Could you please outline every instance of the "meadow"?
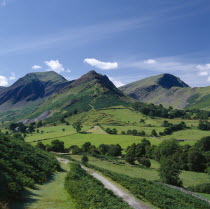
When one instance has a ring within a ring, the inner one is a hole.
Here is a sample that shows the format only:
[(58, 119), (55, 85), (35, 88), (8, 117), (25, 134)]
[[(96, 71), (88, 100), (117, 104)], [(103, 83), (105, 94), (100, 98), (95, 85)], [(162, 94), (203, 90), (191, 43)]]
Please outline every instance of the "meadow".
[[(89, 163), (98, 167), (105, 169), (121, 174), (125, 174), (131, 177), (142, 178), (153, 181), (154, 180), (159, 180), (158, 170), (159, 166), (159, 163), (154, 160), (151, 160), (151, 166), (150, 168), (146, 168), (140, 165), (131, 165), (127, 163), (123, 164), (117, 164), (112, 160), (106, 161), (108, 160), (101, 160), (94, 157), (89, 157)], [(181, 175), (180, 176), (183, 182), (184, 187), (194, 186), (198, 184), (206, 183), (210, 183), (210, 179), (208, 174), (206, 173), (202, 173), (187, 171), (182, 171)], [(75, 155), (74, 154), (73, 158), (79, 161), (81, 160), (81, 156)]]
[(16, 202), (13, 206), (12, 204), (11, 209), (20, 209), (24, 208), (31, 209), (43, 209), (45, 208), (56, 209), (60, 208), (65, 209), (74, 209), (75, 205), (74, 201), (66, 191), (64, 188), (64, 184), (65, 178), (67, 174), (67, 171), (69, 171), (69, 165), (67, 164), (61, 163), (61, 166), (63, 170), (62, 172), (58, 172), (51, 177), (46, 183), (42, 184), (43, 185), (37, 184), (35, 185), (35, 189), (27, 189), (27, 193), (28, 199), (26, 202)]

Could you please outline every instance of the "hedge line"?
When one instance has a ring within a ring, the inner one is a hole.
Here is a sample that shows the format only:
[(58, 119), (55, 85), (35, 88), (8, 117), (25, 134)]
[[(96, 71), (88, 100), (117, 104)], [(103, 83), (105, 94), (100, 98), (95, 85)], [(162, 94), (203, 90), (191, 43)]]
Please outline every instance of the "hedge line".
[(122, 174), (115, 173), (105, 169), (99, 168), (99, 167), (88, 164), (87, 165), (87, 166), (94, 169), (99, 171), (116, 182), (117, 182), (126, 188), (138, 198), (141, 199), (143, 197), (152, 204), (162, 209), (210, 209), (210, 205), (206, 202), (202, 200), (196, 198), (190, 195), (161, 184), (156, 182), (150, 181), (148, 181), (144, 179), (131, 177), (126, 175)]
[(79, 209), (123, 209), (131, 209), (131, 207), (129, 206), (119, 198), (113, 194), (113, 192), (105, 188), (102, 183), (101, 183), (82, 169), (80, 165), (76, 163), (72, 163), (70, 166), (71, 168), (65, 180), (65, 188), (72, 198), (74, 198), (76, 202), (76, 208)]

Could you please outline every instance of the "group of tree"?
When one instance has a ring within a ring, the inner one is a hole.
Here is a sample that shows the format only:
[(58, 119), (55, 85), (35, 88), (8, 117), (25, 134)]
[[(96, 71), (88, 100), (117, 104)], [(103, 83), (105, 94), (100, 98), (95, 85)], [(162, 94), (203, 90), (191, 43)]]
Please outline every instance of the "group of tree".
[(204, 137), (200, 139), (202, 140), (197, 141), (194, 146), (187, 145), (181, 146), (177, 141), (173, 140), (167, 140), (163, 141), (160, 145), (151, 145), (148, 140), (142, 140), (142, 142), (138, 144), (133, 144), (126, 149), (125, 159), (128, 163), (133, 164), (138, 160), (142, 158), (153, 159), (159, 162), (161, 166), (160, 167), (160, 176), (162, 181), (170, 184), (177, 185), (181, 186), (182, 183), (179, 177), (181, 170), (193, 171), (198, 172), (210, 172), (210, 137)]
[(115, 129), (117, 128), (110, 129), (112, 128), (107, 128), (105, 129), (106, 133), (111, 134), (117, 134), (119, 132)]
[(47, 177), (54, 173), (56, 170), (60, 169), (60, 165), (54, 156), (49, 153), (42, 150), (38, 148), (34, 147), (27, 143), (22, 140), (21, 136), (16, 133), (12, 135), (6, 135), (0, 132), (0, 195), (0, 202), (7, 202), (13, 200), (19, 199), (21, 197), (25, 187), (33, 188), (35, 183), (42, 183), (46, 181)]
[(64, 142), (57, 139), (56, 139), (52, 141), (51, 140), (51, 144), (44, 145), (41, 141), (37, 143), (36, 147), (37, 147), (43, 150), (48, 151), (64, 153), (69, 151), (66, 148), (65, 150)]
[(207, 121), (209, 120), (200, 120), (198, 125), (198, 129), (208, 131), (210, 130), (210, 122)]
[(127, 147), (125, 156), (125, 160), (130, 164), (134, 165), (135, 163), (135, 161), (137, 161), (141, 164), (147, 167), (150, 167), (151, 165), (150, 161), (147, 157), (146, 159), (146, 152), (147, 148), (151, 146), (150, 140), (144, 139), (140, 142), (142, 143), (135, 144), (135, 143), (130, 146)]
[(202, 120), (206, 119), (210, 116), (210, 112), (209, 111), (199, 110), (198, 109), (182, 110), (175, 109), (172, 107), (166, 108), (161, 105), (148, 104), (140, 102), (136, 102), (132, 104), (133, 109), (151, 117), (151, 118), (158, 117), (173, 119), (173, 118), (192, 119), (202, 119)]
[(127, 135), (140, 136), (146, 136), (146, 132), (144, 131), (137, 131), (136, 129), (130, 130), (130, 129), (126, 131), (122, 131), (121, 134), (123, 135)]
[(33, 122), (28, 125), (24, 124), (21, 122), (15, 123), (11, 123), (8, 128), (11, 132), (16, 133), (14, 132), (25, 133), (23, 134), (28, 133), (33, 133), (37, 127), (38, 128), (39, 128), (43, 126), (44, 125), (42, 121), (38, 121), (37, 123), (35, 122)]

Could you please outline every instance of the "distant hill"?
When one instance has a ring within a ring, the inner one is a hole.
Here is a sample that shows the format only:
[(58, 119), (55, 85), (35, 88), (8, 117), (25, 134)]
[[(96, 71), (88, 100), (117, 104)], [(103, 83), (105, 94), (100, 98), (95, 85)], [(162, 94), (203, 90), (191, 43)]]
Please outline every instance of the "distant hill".
[(179, 78), (173, 75), (169, 74), (163, 74), (154, 76), (141, 80), (128, 84), (119, 88), (122, 91), (129, 96), (133, 98), (142, 102), (158, 104), (162, 104), (167, 107), (168, 106), (172, 106), (176, 108), (191, 108), (206, 109), (210, 110), (210, 87), (203, 87), (191, 88)]
[(108, 78), (107, 76), (99, 74), (94, 71), (91, 71), (74, 81), (68, 81), (64, 78), (55, 72), (33, 73), (28, 74), (13, 84), (12, 86), (0, 89), (0, 117), (2, 121), (21, 120), (24, 122), (31, 122), (31, 119), (42, 120), (48, 117), (56, 118), (60, 118), (63, 114), (70, 113), (76, 110), (80, 112), (112, 106), (119, 105), (128, 105), (132, 100), (132, 98), (128, 97), (118, 89), (115, 86)]
[(25, 105), (27, 105), (27, 103), (32, 102), (37, 100), (41, 100), (57, 92), (66, 86), (70, 83), (65, 78), (58, 74), (52, 71), (48, 72), (44, 72), (30, 73), (16, 81), (14, 84), (8, 87), (0, 88), (0, 110), (3, 111), (10, 109), (19, 108)]

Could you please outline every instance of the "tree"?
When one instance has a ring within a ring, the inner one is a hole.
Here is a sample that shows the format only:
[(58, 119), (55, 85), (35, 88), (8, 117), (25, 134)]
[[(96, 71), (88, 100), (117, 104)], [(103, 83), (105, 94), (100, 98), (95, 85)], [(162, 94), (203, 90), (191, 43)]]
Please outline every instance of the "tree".
[(108, 152), (109, 149), (109, 146), (104, 144), (100, 144), (102, 145), (99, 145), (99, 150), (103, 156), (104, 155)]
[(38, 142), (36, 146), (37, 147), (43, 150), (46, 150), (46, 146), (41, 142)]
[(151, 133), (151, 135), (157, 137), (158, 136), (156, 130), (154, 128)]
[(203, 137), (198, 141), (196, 142), (195, 147), (201, 151), (207, 152), (205, 151), (210, 151), (210, 136), (206, 136), (208, 137)]
[(82, 146), (82, 151), (86, 153), (90, 151), (91, 143), (89, 142), (85, 142)]
[(39, 121), (38, 122), (36, 126), (38, 128), (42, 127), (43, 125), (42, 121), (41, 120)]
[(111, 145), (110, 144), (109, 149), (107, 153), (108, 155), (113, 156), (121, 156), (121, 153), (122, 149), (120, 145)]
[(74, 124), (72, 125), (75, 130), (76, 128), (77, 133), (79, 133), (81, 131), (82, 127), (82, 126), (81, 122), (77, 121), (79, 122), (72, 123)]
[(20, 133), (14, 133), (13, 136), (13, 138), (24, 141), (24, 139)]
[(51, 150), (55, 152), (64, 152), (65, 148), (64, 147), (64, 142), (57, 139), (55, 141), (54, 139), (51, 143)]
[(199, 122), (198, 129), (203, 130), (210, 130), (210, 123), (206, 120), (200, 120)]
[(179, 166), (170, 159), (163, 158), (160, 163), (159, 174), (160, 178), (163, 183), (170, 184), (176, 186), (182, 186), (182, 182), (179, 176), (181, 174), (181, 170), (180, 170)]
[(135, 163), (136, 148), (136, 144), (135, 143), (133, 144), (128, 148), (125, 156), (125, 160), (130, 164), (134, 165)]
[(87, 156), (85, 155), (83, 155), (81, 159), (82, 164), (83, 163), (87, 163), (89, 160)]
[(189, 170), (199, 172), (203, 172), (205, 170), (206, 166), (206, 160), (205, 158), (200, 151), (193, 149), (191, 149), (188, 154), (188, 164)]
[(146, 167), (148, 168), (151, 167), (151, 163), (149, 159), (144, 157), (141, 157), (137, 159), (139, 163), (140, 164), (141, 164)]

